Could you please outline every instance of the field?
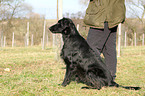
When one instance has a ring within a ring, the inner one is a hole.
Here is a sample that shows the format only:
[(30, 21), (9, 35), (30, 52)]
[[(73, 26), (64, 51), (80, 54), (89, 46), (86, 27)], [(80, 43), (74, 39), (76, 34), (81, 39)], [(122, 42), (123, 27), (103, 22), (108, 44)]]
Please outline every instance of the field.
[(104, 87), (100, 90), (92, 89), (82, 89), (80, 88), (86, 85), (82, 84), (78, 84), (72, 81), (70, 85), (66, 87), (62, 87), (60, 84), (62, 83), (64, 77), (65, 71), (65, 67), (64, 63), (60, 60), (55, 59), (57, 58), (55, 50), (51, 48), (46, 48), (46, 50), (41, 51), (41, 47), (20, 47), (12, 48), (8, 47), (6, 48), (0, 48), (0, 96), (145, 96), (145, 47), (140, 50), (141, 49), (135, 49), (139, 47), (129, 47), (123, 48), (127, 50), (122, 52), (122, 56), (118, 58), (117, 75), (116, 82), (117, 82), (122, 85), (137, 86), (139, 86), (143, 88), (139, 90), (138, 91), (112, 87), (112, 88), (108, 87)]

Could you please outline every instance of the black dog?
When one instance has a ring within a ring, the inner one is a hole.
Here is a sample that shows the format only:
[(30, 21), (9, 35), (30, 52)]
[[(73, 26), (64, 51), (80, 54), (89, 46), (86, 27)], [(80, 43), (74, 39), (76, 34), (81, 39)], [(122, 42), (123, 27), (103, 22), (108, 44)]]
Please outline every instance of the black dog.
[(99, 90), (100, 89), (104, 86), (111, 86), (122, 87), (128, 89), (133, 89), (138, 90), (141, 88), (139, 87), (125, 87), (120, 85), (113, 81), (113, 79), (110, 72), (107, 68), (106, 66), (101, 59), (101, 57), (92, 50), (86, 41), (78, 32), (74, 24), (71, 19), (66, 18), (62, 18), (64, 19), (59, 20), (57, 24), (54, 25), (49, 28), (52, 33), (61, 33), (63, 38), (64, 43), (63, 47), (61, 51), (61, 56), (64, 61), (66, 65), (66, 71), (65, 78), (62, 84), (62, 86), (64, 86), (68, 85), (71, 81), (74, 76), (76, 80), (77, 79), (78, 82), (82, 82), (91, 87)]

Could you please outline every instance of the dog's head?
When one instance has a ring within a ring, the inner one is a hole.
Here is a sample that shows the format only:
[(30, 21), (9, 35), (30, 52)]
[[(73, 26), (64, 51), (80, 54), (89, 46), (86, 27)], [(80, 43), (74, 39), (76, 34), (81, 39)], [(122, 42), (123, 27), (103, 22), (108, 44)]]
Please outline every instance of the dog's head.
[(75, 31), (74, 30), (76, 29), (71, 19), (66, 18), (62, 18), (64, 19), (61, 19), (54, 25), (49, 28), (49, 30), (53, 33), (60, 33), (65, 35), (74, 34), (75, 34)]

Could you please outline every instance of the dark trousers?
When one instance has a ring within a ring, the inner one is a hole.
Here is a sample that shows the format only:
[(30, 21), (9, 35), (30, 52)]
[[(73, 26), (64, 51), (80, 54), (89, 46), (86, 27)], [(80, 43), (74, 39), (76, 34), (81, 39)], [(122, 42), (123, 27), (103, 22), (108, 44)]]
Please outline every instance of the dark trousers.
[(116, 48), (116, 40), (117, 26), (113, 28), (109, 29), (108, 27), (108, 23), (103, 23), (105, 24), (104, 29), (90, 28), (89, 31), (87, 39), (87, 41), (91, 48), (99, 54), (103, 53), (103, 54), (105, 58), (105, 63), (108, 68), (110, 71), (114, 79), (115, 79), (116, 75), (115, 76), (116, 72), (117, 61)]

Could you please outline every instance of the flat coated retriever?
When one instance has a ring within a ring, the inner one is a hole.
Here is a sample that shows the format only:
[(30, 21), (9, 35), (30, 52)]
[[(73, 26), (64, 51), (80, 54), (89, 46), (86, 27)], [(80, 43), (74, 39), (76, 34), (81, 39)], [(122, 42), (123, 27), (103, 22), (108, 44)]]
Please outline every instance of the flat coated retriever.
[(113, 77), (112, 77), (110, 72), (107, 68), (105, 64), (102, 60), (99, 54), (96, 54), (95, 51), (92, 50), (86, 41), (78, 32), (74, 24), (71, 19), (65, 18), (64, 18), (60, 20), (59, 19), (58, 23), (50, 27), (49, 30), (53, 33), (61, 33), (64, 43), (63, 47), (61, 51), (61, 57), (64, 61), (66, 65), (66, 72), (64, 80), (62, 84), (62, 86), (65, 86), (69, 84), (73, 79), (74, 76), (77, 82), (81, 82), (89, 86), (90, 87), (83, 87), (86, 88), (91, 88), (100, 90), (103, 86), (109, 86), (122, 87), (128, 89), (140, 90), (140, 87), (128, 87), (122, 86), (113, 81)]

